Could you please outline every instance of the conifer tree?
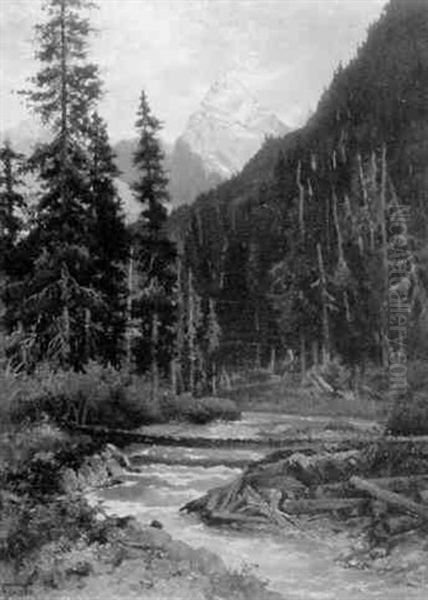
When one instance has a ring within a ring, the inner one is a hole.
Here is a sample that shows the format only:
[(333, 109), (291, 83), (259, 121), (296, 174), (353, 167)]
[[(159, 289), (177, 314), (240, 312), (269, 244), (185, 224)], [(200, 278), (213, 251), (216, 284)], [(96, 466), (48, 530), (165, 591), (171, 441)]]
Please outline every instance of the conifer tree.
[(5, 358), (6, 342), (4, 317), (5, 313), (4, 301), (6, 300), (6, 293), (9, 283), (14, 279), (15, 259), (14, 252), (17, 240), (22, 226), (22, 222), (17, 212), (25, 208), (25, 201), (23, 196), (18, 190), (24, 182), (19, 178), (24, 167), (24, 156), (14, 151), (9, 141), (6, 141), (0, 149), (0, 321), (0, 358), (2, 362)]
[(36, 28), (38, 45), (36, 56), (43, 66), (32, 80), (32, 88), (24, 92), (30, 105), (52, 132), (53, 137), (51, 142), (37, 148), (30, 160), (31, 166), (39, 175), (42, 187), (34, 226), (21, 245), (21, 253), (28, 258), (21, 271), (21, 300), (11, 307), (10, 329), (23, 329), (25, 344), (31, 347), (32, 361), (48, 359), (67, 367), (80, 368), (90, 353), (88, 340), (96, 338), (97, 324), (89, 317), (106, 309), (106, 296), (93, 282), (94, 267), (90, 239), (93, 231), (94, 209), (93, 183), (88, 139), (91, 112), (101, 94), (101, 86), (97, 66), (87, 61), (88, 39), (91, 29), (88, 19), (81, 14), (92, 5), (85, 0), (47, 0), (44, 7), (48, 19)]
[(125, 323), (126, 288), (124, 266), (128, 257), (128, 237), (125, 226), (123, 213), (114, 183), (114, 178), (119, 174), (114, 162), (114, 154), (109, 143), (106, 125), (96, 111), (91, 118), (89, 130), (89, 143), (88, 148), (90, 164), (90, 180), (92, 200), (88, 218), (91, 224), (89, 239), (92, 272), (91, 285), (102, 294), (105, 300), (95, 314), (87, 315), (86, 323), (90, 319), (99, 325), (98, 336), (88, 348), (90, 357), (96, 357), (113, 364), (119, 364), (123, 348), (123, 339)]
[(3, 271), (6, 267), (5, 262), (17, 238), (21, 224), (17, 211), (25, 207), (24, 196), (17, 190), (22, 183), (20, 176), (23, 168), (24, 156), (14, 151), (9, 141), (6, 141), (0, 149), (0, 262), (0, 270)]
[[(159, 381), (160, 371), (167, 372), (173, 350), (175, 310), (176, 275), (175, 271), (176, 251), (166, 232), (167, 210), (165, 205), (168, 200), (167, 181), (162, 162), (163, 154), (159, 137), (161, 123), (152, 113), (144, 90), (141, 95), (136, 124), (139, 137), (137, 148), (134, 155), (134, 164), (139, 173), (139, 178), (133, 187), (136, 199), (142, 204), (142, 211), (135, 231), (133, 243), (140, 282), (140, 293), (133, 310), (134, 316), (138, 318), (141, 324), (142, 336), (137, 346), (137, 365), (140, 370), (150, 366), (154, 395), (156, 394)], [(144, 356), (150, 356), (150, 365), (145, 360)]]

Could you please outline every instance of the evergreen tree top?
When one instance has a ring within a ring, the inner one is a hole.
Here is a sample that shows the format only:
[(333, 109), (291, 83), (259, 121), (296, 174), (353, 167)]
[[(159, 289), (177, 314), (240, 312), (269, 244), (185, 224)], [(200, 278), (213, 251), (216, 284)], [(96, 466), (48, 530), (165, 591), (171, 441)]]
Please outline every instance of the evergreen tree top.
[(49, 20), (35, 27), (38, 46), (35, 57), (44, 65), (38, 73), (30, 79), (33, 89), (20, 91), (26, 97), (30, 106), (41, 118), (43, 123), (51, 125), (54, 131), (77, 135), (82, 134), (87, 126), (87, 116), (101, 95), (101, 85), (97, 66), (87, 61), (88, 49), (88, 35), (93, 31), (88, 19), (80, 14), (82, 11), (94, 7), (93, 3), (82, 0), (47, 0), (43, 7)]

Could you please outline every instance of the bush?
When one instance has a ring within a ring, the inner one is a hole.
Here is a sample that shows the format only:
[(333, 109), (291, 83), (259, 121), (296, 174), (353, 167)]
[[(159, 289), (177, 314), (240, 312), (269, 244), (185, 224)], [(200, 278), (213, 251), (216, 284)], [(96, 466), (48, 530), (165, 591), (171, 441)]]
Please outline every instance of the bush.
[(84, 535), (96, 538), (96, 533), (100, 528), (97, 518), (97, 509), (91, 507), (83, 496), (73, 496), (47, 499), (43, 502), (24, 501), (15, 507), (14, 517), (10, 521), (6, 539), (0, 553), (0, 559), (17, 561), (20, 565), (28, 554), (36, 551), (49, 542), (61, 539), (68, 542), (75, 542)]

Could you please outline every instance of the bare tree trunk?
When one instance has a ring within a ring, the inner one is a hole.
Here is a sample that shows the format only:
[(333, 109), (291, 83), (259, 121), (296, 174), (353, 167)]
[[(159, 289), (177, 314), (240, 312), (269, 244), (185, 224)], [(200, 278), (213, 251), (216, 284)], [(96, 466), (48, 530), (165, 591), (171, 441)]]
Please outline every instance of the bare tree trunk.
[(270, 364), (269, 369), (272, 374), (276, 373), (275, 372), (276, 366), (276, 351), (275, 347), (272, 347), (271, 350)]
[(381, 338), (382, 362), (382, 367), (387, 368), (389, 363), (388, 340), (388, 291), (389, 287), (388, 266), (388, 244), (386, 226), (386, 177), (387, 173), (386, 158), (386, 147), (384, 143), (382, 150), (380, 205), (381, 203), (381, 229), (383, 284), (384, 299), (382, 304), (381, 313), (381, 321), (382, 325)]
[(84, 345), (85, 359), (86, 363), (90, 358), (90, 334), (91, 316), (91, 312), (89, 308), (85, 308), (85, 343)]
[(336, 233), (337, 238), (338, 250), (338, 261), (340, 266), (346, 265), (343, 248), (343, 239), (341, 231), (338, 217), (337, 204), (337, 198), (335, 193), (333, 191), (332, 202), (333, 216)]
[(261, 358), (260, 337), (260, 325), (259, 314), (258, 309), (256, 309), (254, 317), (255, 327), (257, 337), (256, 348), (256, 355), (255, 360), (256, 368), (260, 368), (261, 366)]
[(152, 400), (155, 401), (158, 399), (159, 391), (159, 380), (158, 357), (158, 343), (159, 333), (158, 324), (159, 326), (157, 312), (155, 311), (152, 317), (151, 345), (151, 367), (152, 389)]
[(173, 358), (170, 363), (170, 369), (171, 387), (174, 395), (178, 394), (177, 377), (177, 359)]
[(216, 370), (216, 365), (214, 362), (212, 365), (212, 374), (211, 378), (212, 386), (212, 394), (215, 396), (217, 393), (217, 389)]
[(70, 322), (69, 311), (68, 306), (64, 305), (62, 314), (64, 331), (65, 347), (63, 350), (63, 357), (64, 361), (68, 364), (70, 363), (70, 356), (71, 352), (70, 343)]
[(318, 341), (316, 340), (315, 339), (312, 343), (312, 361), (313, 365), (315, 368), (318, 367), (319, 361), (319, 356), (318, 349), (319, 351), (318, 345)]
[(125, 356), (126, 364), (128, 372), (132, 371), (131, 370), (132, 364), (132, 309), (133, 287), (134, 252), (134, 248), (131, 244), (128, 266), (128, 290), (126, 312), (126, 347)]
[(324, 366), (327, 363), (329, 359), (330, 348), (329, 331), (327, 300), (326, 278), (325, 273), (322, 252), (320, 243), (318, 243), (317, 248), (319, 268), (320, 278), (321, 299), (322, 307), (322, 362)]
[(302, 240), (305, 236), (304, 213), (304, 187), (301, 180), (301, 162), (299, 162), (297, 170), (296, 181), (299, 191), (299, 224)]
[(301, 330), (300, 335), (300, 358), (301, 376), (301, 380), (302, 384), (305, 380), (306, 376), (306, 342), (304, 333)]
[(61, 1), (60, 16), (60, 42), (61, 64), (61, 88), (60, 92), (61, 104), (61, 139), (60, 160), (61, 164), (60, 181), (61, 199), (64, 210), (67, 196), (66, 189), (65, 173), (67, 158), (68, 130), (68, 115), (67, 111), (68, 105), (68, 98), (67, 81), (68, 77), (67, 60), (68, 50), (67, 46), (66, 25), (66, 0)]
[(189, 269), (188, 282), (188, 328), (187, 326), (188, 334), (189, 360), (190, 365), (189, 376), (189, 390), (193, 396), (195, 390), (195, 373), (196, 367), (195, 335), (195, 312), (192, 279), (192, 274)]

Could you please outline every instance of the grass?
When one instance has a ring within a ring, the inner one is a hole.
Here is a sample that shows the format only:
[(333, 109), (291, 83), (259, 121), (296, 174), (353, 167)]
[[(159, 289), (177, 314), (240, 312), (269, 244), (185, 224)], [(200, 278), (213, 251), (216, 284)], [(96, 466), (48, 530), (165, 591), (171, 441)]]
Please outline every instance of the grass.
[(325, 393), (315, 390), (309, 386), (302, 386), (297, 380), (289, 378), (283, 381), (267, 382), (261, 382), (250, 387), (243, 386), (230, 392), (230, 396), (236, 403), (241, 410), (264, 411), (293, 414), (304, 416), (322, 416), (359, 418), (384, 422), (391, 409), (391, 404), (388, 398), (376, 398), (362, 394), (356, 395), (350, 392), (342, 396)]
[(241, 415), (234, 401), (218, 398), (194, 398), (189, 395), (175, 396), (166, 385), (162, 386), (157, 397), (152, 397), (150, 381), (142, 377), (131, 376), (111, 368), (106, 368), (93, 363), (82, 373), (60, 371), (54, 372), (43, 366), (30, 376), (22, 375), (4, 374), (0, 376), (0, 420), (4, 431), (24, 423), (39, 423), (45, 415), (53, 422), (61, 425), (69, 423), (104, 426), (121, 429), (135, 429), (142, 425), (180, 420), (196, 423), (206, 423), (215, 419), (237, 419)]

